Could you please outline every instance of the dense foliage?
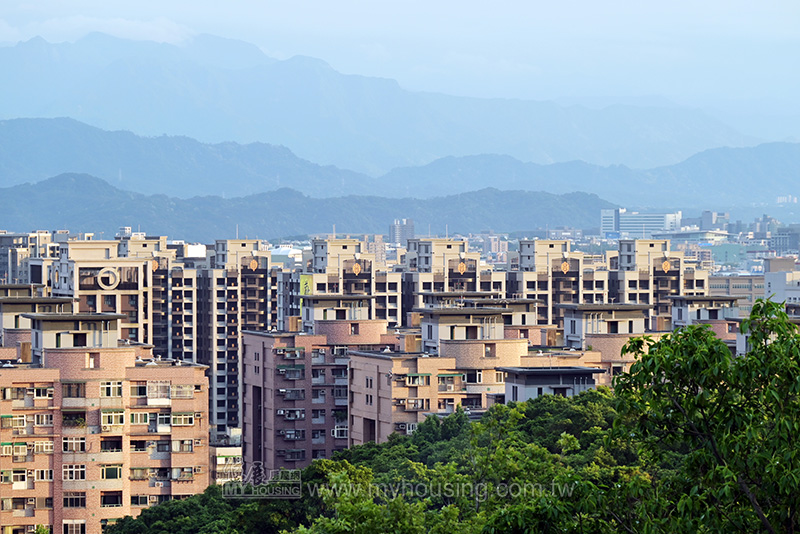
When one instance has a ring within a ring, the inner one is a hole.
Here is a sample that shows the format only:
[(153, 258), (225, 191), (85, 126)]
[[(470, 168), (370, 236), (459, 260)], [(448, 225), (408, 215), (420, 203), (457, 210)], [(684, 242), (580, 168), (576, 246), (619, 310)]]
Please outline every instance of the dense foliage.
[(603, 387), (572, 398), (545, 396), (531, 401), (493, 407), (476, 423), (460, 410), (444, 419), (428, 418), (412, 436), (393, 435), (387, 443), (363, 445), (343, 452), (333, 459), (316, 461), (302, 472), (303, 497), (298, 500), (231, 500), (223, 498), (220, 487), (210, 487), (205, 494), (147, 509), (135, 520), (127, 517), (107, 532), (114, 534), (301, 532), (305, 533), (386, 532), (411, 533), (537, 533), (794, 532), (797, 526), (800, 447), (793, 438), (800, 425), (800, 336), (777, 304), (760, 302), (742, 328), (749, 333), (751, 349), (747, 356), (734, 358), (728, 348), (705, 327), (689, 327), (657, 341), (634, 339), (627, 348), (640, 357), (629, 373), (617, 381), (614, 393)]

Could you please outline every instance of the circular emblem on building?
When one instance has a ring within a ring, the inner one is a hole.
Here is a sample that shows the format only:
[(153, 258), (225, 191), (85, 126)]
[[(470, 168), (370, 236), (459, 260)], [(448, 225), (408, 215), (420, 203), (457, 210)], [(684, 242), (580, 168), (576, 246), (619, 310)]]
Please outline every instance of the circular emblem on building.
[(562, 273), (567, 274), (570, 269), (570, 267), (569, 262), (565, 261), (563, 262), (562, 262), (560, 266), (560, 271), (561, 269)]
[(357, 276), (362, 272), (362, 269), (360, 264), (359, 263), (355, 263), (352, 268), (352, 272)]
[(254, 258), (249, 262), (249, 266), (250, 270), (255, 271), (258, 267), (258, 261)]
[(671, 266), (670, 262), (667, 260), (666, 260), (662, 263), (661, 267), (664, 273), (667, 273), (669, 270)]
[(107, 267), (102, 269), (97, 275), (97, 282), (99, 286), (103, 289), (107, 290), (111, 290), (115, 289), (118, 285), (120, 281), (120, 277), (119, 273), (115, 269)]
[(151, 262), (151, 270), (155, 272), (156, 271), (158, 270), (159, 266), (159, 264), (158, 260), (154, 259)]
[(462, 275), (466, 272), (467, 268), (466, 264), (464, 262), (460, 262), (457, 267), (458, 272)]

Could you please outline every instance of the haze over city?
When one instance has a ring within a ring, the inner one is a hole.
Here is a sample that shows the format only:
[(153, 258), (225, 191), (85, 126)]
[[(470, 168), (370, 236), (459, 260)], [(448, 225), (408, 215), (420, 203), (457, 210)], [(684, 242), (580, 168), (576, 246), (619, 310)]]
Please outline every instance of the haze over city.
[(10, 0), (0, 2), (0, 425), (0, 528), (3, 534), (343, 534), (634, 533), (799, 532), (800, 475), (800, 209), (800, 2), (627, 2), (325, 1), (188, 1)]

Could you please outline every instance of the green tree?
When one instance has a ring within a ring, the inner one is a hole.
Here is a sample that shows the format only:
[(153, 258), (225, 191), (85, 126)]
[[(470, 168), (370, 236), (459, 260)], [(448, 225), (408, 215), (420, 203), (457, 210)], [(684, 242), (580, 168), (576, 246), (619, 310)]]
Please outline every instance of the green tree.
[[(741, 331), (749, 336), (749, 349), (745, 355), (734, 357), (729, 348), (706, 327), (694, 326), (680, 329), (656, 342), (646, 338), (633, 339), (624, 349), (639, 357), (629, 372), (616, 378), (615, 388), (620, 419), (615, 423), (617, 432), (638, 443), (644, 453), (657, 460), (676, 451), (685, 451), (679, 466), (680, 476), (672, 480), (672, 504), (657, 517), (650, 516), (637, 518), (657, 531), (708, 532), (796, 532), (800, 526), (797, 514), (800, 507), (800, 444), (796, 438), (800, 430), (800, 336), (779, 303), (760, 300), (754, 305), (750, 318), (742, 322)], [(658, 490), (661, 498), (670, 488), (662, 484)], [(643, 499), (657, 499), (652, 490)]]

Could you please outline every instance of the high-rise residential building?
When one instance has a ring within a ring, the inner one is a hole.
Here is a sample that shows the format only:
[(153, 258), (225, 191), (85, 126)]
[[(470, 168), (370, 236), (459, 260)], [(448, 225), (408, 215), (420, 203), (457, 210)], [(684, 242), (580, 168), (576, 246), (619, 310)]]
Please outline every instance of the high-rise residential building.
[(507, 290), (508, 298), (526, 298), (537, 299), (543, 303), (539, 308), (538, 324), (563, 326), (563, 311), (557, 305), (570, 303), (575, 304), (581, 303), (588, 304), (609, 302), (609, 277), (607, 259), (571, 251), (571, 243), (567, 240), (520, 240), (519, 251), (512, 260), (514, 264), (507, 274), (508, 279)]
[(208, 484), (209, 463), (208, 440), (208, 388), (203, 366), (154, 357), (150, 347), (133, 343), (119, 343), (120, 323), (127, 317), (109, 313), (27, 313), (32, 329), (33, 363), (5, 363), (0, 374), (0, 443), (0, 491), (3, 495), (0, 520), (5, 532), (32, 532), (37, 524), (50, 527), (50, 531), (100, 534), (105, 526), (126, 515), (137, 516), (144, 507), (202, 492)]
[(415, 231), (413, 219), (395, 219), (390, 226), (388, 241), (390, 243), (399, 245), (405, 247), (409, 239), (413, 239), (415, 236)]
[(239, 427), (239, 349), (242, 329), (267, 330), (274, 325), (270, 324), (271, 281), (269, 254), (266, 243), (256, 240), (217, 240), (214, 245), (170, 245), (164, 236), (150, 237), (123, 230), (115, 241), (71, 240), (60, 244), (57, 259), (32, 259), (32, 269), (42, 274), (53, 295), (78, 299), (78, 311), (89, 313), (108, 312), (122, 314), (121, 339), (154, 344), (155, 355), (205, 364), (212, 384), (210, 395), (211, 426), (215, 437), (224, 438), (230, 428)]
[(338, 295), (308, 294), (303, 299), (303, 332), (245, 332), (243, 342), (243, 452), (246, 468), (258, 461), (266, 469), (305, 467), (316, 458), (329, 458), (333, 452), (348, 447), (349, 411), (348, 351), (356, 348), (397, 349), (397, 336), (387, 332), (387, 320), (368, 319), (370, 311), (369, 299)]
[(295, 330), (291, 326), (301, 320), (303, 305), (307, 295), (328, 295), (360, 298), (369, 301), (368, 318), (386, 320), (391, 328), (402, 323), (402, 273), (391, 270), (373, 254), (366, 251), (365, 243), (356, 239), (313, 239), (310, 250), (304, 253), (303, 267), (299, 270), (279, 273), (277, 284), (277, 329), (282, 331)]

